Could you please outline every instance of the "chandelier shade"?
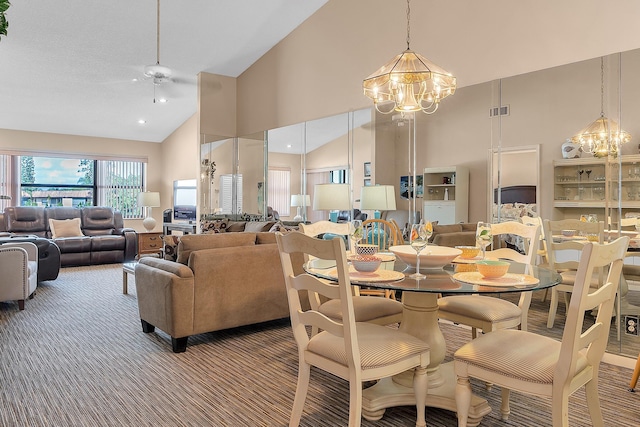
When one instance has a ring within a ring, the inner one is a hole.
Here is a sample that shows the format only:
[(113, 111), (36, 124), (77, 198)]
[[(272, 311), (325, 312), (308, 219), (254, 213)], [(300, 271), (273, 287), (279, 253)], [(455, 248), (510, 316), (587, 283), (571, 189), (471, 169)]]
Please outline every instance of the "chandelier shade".
[(408, 112), (422, 111), (429, 112), (435, 112), (440, 101), (450, 95), (454, 94), (456, 87), (456, 78), (421, 55), (407, 49), (406, 51), (398, 55), (364, 80), (363, 84), (364, 94), (373, 100), (377, 110), (382, 113), (389, 113), (393, 111)]
[(407, 49), (377, 70), (363, 81), (363, 88), (365, 96), (371, 98), (377, 111), (384, 114), (395, 112), (413, 112), (422, 111), (428, 114), (433, 114), (437, 110), (441, 100), (455, 93), (456, 85), (456, 78), (446, 71), (421, 55), (414, 52), (410, 49), (410, 2), (407, 0)]
[(601, 112), (599, 117), (585, 128), (571, 138), (571, 142), (580, 146), (581, 150), (586, 153), (591, 154), (595, 157), (605, 157), (609, 155), (616, 157), (620, 150), (621, 145), (631, 140), (631, 135), (627, 132), (621, 129), (617, 122), (606, 117), (604, 113), (604, 58), (600, 57), (601, 84), (600, 88), (601, 100)]
[(591, 153), (596, 157), (604, 157), (608, 155), (617, 156), (620, 149), (620, 145), (631, 141), (631, 135), (627, 132), (621, 129), (617, 122), (602, 115), (594, 121), (576, 135), (571, 138), (571, 142), (579, 145), (584, 152)]

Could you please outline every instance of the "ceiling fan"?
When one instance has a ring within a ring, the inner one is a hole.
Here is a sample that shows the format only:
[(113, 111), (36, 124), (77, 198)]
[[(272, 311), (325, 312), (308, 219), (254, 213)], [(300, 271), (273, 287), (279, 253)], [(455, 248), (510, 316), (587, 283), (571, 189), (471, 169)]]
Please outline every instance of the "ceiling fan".
[(160, 64), (160, 0), (157, 0), (156, 40), (156, 63), (154, 64), (145, 66), (144, 71), (144, 75), (148, 78), (154, 79), (153, 80), (154, 85), (158, 85), (171, 80), (172, 71), (171, 69)]
[(167, 85), (163, 84), (167, 83), (196, 84), (195, 79), (191, 79), (187, 77), (181, 78), (176, 77), (175, 71), (170, 68), (160, 64), (160, 0), (157, 0), (156, 29), (156, 63), (144, 67), (144, 79), (148, 79), (152, 80), (154, 89), (154, 95), (153, 102), (166, 102), (165, 98), (156, 99), (156, 89), (163, 85), (164, 85), (164, 93), (167, 91)]

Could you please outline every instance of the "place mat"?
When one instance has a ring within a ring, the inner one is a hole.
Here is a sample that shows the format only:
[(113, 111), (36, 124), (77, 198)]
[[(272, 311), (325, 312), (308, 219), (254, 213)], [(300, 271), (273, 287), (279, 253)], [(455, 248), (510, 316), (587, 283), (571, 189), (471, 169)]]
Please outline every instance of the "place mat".
[(512, 287), (515, 286), (527, 286), (539, 283), (539, 279), (529, 275), (518, 274), (512, 273), (508, 273), (499, 278), (485, 278), (478, 272), (460, 272), (453, 275), (454, 279), (467, 283), (479, 285), (498, 286)]
[[(374, 272), (368, 273), (357, 272), (352, 266), (349, 266), (349, 276), (351, 281), (358, 282), (365, 282), (369, 283), (384, 282), (390, 282), (402, 280), (405, 277), (403, 273), (392, 270), (379, 269)], [(330, 269), (332, 270), (327, 270), (326, 275), (337, 278), (337, 268)]]

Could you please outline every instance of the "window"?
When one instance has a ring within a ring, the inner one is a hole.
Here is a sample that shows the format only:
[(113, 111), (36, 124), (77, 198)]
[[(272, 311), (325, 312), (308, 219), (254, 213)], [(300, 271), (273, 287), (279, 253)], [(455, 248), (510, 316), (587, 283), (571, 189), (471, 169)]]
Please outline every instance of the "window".
[(268, 171), (268, 204), (283, 217), (290, 216), (291, 193), (290, 188), (290, 178), (291, 174), (290, 169), (270, 169)]
[(137, 206), (137, 194), (143, 190), (144, 163), (139, 161), (103, 160), (47, 157), (39, 156), (6, 156), (8, 160), (0, 159), (3, 165), (11, 165), (11, 157), (16, 157), (20, 168), (19, 181), (19, 200), (15, 205), (28, 206), (73, 206), (77, 207), (97, 205), (108, 206), (120, 211), (125, 219), (143, 218), (142, 209)]

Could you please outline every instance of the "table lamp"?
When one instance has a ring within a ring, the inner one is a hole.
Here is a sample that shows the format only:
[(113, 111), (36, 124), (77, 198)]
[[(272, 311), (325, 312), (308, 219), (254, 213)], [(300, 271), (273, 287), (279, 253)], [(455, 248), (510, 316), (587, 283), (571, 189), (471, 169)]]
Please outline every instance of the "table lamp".
[(147, 231), (150, 232), (155, 228), (156, 224), (156, 220), (152, 216), (152, 207), (160, 207), (160, 197), (159, 192), (150, 192), (139, 192), (137, 201), (139, 207), (147, 207), (147, 217), (144, 219), (142, 224)]
[(330, 211), (330, 221), (337, 222), (338, 216), (338, 212), (341, 210), (348, 210), (351, 208), (350, 197), (350, 184), (318, 184), (314, 186), (313, 210), (326, 210)]
[(381, 216), (381, 210), (396, 210), (395, 189), (393, 185), (376, 185), (374, 186), (365, 186), (361, 188), (360, 207), (361, 210), (374, 210), (374, 218), (379, 219)]
[(311, 202), (310, 201), (310, 196), (308, 195), (296, 194), (298, 195), (291, 195), (291, 207), (297, 207), (297, 215), (293, 219), (293, 221), (304, 221), (303, 217), (301, 213), (301, 208), (304, 207), (310, 206)]

